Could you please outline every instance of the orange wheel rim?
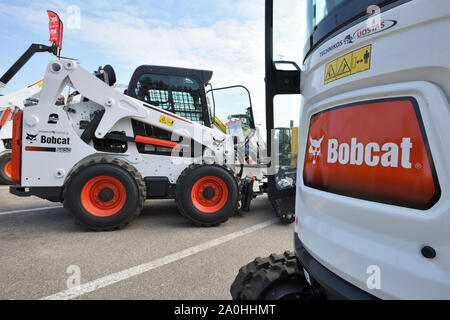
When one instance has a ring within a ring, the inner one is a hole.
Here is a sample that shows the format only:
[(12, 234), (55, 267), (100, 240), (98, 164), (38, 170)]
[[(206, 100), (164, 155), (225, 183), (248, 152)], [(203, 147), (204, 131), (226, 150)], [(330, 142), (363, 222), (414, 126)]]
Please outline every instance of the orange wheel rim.
[(99, 176), (88, 181), (83, 188), (81, 192), (81, 202), (84, 208), (91, 214), (98, 217), (109, 217), (118, 213), (123, 207), (126, 201), (126, 191), (124, 186), (118, 179), (108, 176)]
[(6, 163), (3, 169), (6, 176), (11, 179), (12, 175), (12, 161), (10, 161)]
[(223, 180), (217, 177), (212, 176), (208, 176), (203, 178), (196, 182), (192, 189), (191, 196), (192, 201), (195, 207), (202, 212), (207, 213), (214, 213), (220, 210), (224, 207), (227, 202), (228, 198), (228, 188)]

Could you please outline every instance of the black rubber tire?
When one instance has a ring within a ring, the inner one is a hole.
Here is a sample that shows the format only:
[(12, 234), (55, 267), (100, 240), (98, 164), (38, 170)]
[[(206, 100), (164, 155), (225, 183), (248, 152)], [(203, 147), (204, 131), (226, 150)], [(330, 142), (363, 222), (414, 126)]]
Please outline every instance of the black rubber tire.
[[(195, 164), (190, 166), (182, 173), (177, 182), (176, 195), (176, 200), (177, 206), (181, 214), (193, 223), (194, 225), (202, 227), (211, 227), (216, 226), (225, 222), (234, 215), (238, 207), (239, 195), (239, 191), (238, 184), (235, 178), (227, 168), (217, 165), (198, 165)], [(205, 213), (196, 208), (191, 198), (192, 189), (197, 181), (208, 176), (214, 176), (223, 180), (228, 189), (228, 198), (223, 208), (216, 212), (212, 213)]]
[(12, 153), (10, 151), (3, 153), (0, 157), (0, 184), (3, 185), (9, 185), (13, 184), (12, 180), (6, 174), (4, 170), (4, 168), (7, 163), (11, 161), (12, 157)]
[(310, 287), (307, 283), (302, 270), (298, 266), (295, 256), (292, 252), (287, 251), (281, 255), (273, 254), (269, 257), (265, 258), (258, 258), (247, 265), (241, 268), (231, 287), (230, 292), (233, 300), (274, 300), (272, 294), (278, 286), (292, 283), (295, 288), (289, 297), (283, 299), (306, 299), (310, 297)]
[[(75, 221), (87, 228), (94, 231), (114, 231), (125, 227), (140, 214), (143, 208), (146, 197), (146, 187), (144, 181), (138, 171), (128, 163), (122, 160), (107, 158), (95, 158), (81, 163), (73, 170), (64, 186), (63, 195), (63, 201), (64, 207), (70, 211)], [(112, 216), (108, 217), (98, 217), (88, 212), (83, 205), (81, 201), (81, 192), (86, 183), (97, 176), (110, 176), (120, 181), (126, 189), (126, 200), (121, 210)]]

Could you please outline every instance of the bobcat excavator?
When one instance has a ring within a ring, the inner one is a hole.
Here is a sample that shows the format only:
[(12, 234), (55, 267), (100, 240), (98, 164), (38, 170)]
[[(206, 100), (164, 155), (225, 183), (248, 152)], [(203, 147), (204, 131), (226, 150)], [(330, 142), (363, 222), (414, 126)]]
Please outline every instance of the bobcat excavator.
[[(302, 94), (303, 101), (300, 118), (291, 118), (300, 123), (296, 180), (290, 184), (277, 184), (277, 178), (283, 171), (276, 172), (269, 180), (269, 196), (276, 201), (286, 202), (285, 210), (296, 213), (294, 242), (295, 251), (258, 258), (241, 269), (231, 288), (232, 297), (237, 300), (318, 299), (450, 299), (450, 238), (448, 230), (450, 223), (450, 154), (448, 144), (450, 133), (450, 45), (443, 35), (450, 33), (450, 2), (445, 0), (357, 0), (306, 0), (307, 7), (297, 14), (292, 1), (266, 0), (266, 48), (267, 128), (271, 129), (280, 120), (277, 103), (282, 95)], [(296, 68), (293, 63), (275, 61), (274, 56), (285, 36), (292, 38), (291, 47), (301, 40), (296, 27), (286, 31), (292, 21), (302, 21), (308, 33), (302, 70)], [(276, 148), (270, 148), (273, 158), (278, 156)], [(287, 106), (292, 110), (299, 109), (295, 103)], [(286, 64), (293, 66), (287, 71)]]
[[(218, 225), (226, 221), (240, 209), (248, 211), (253, 198), (265, 191), (263, 166), (264, 143), (258, 139), (259, 134), (254, 121), (249, 91), (241, 86), (213, 89), (209, 83), (213, 73), (209, 71), (157, 66), (142, 66), (137, 68), (124, 95), (112, 87), (116, 81), (115, 71), (109, 64), (92, 74), (70, 59), (60, 59), (61, 41), (57, 38), (51, 47), (34, 45), (14, 64), (0, 80), (2, 88), (35, 53), (49, 51), (60, 58), (48, 64), (37, 104), (25, 108), (14, 115), (12, 145), (11, 178), (15, 184), (9, 191), (18, 196), (36, 196), (55, 202), (62, 202), (78, 222), (91, 230), (100, 231), (116, 230), (126, 226), (141, 213), (146, 199), (175, 199), (180, 213), (196, 225), (205, 227)], [(217, 129), (227, 120), (226, 111), (233, 115), (240, 115), (241, 134), (237, 136)], [(219, 95), (227, 88), (245, 93), (234, 106), (226, 93), (225, 109), (217, 108)], [(74, 89), (64, 106), (54, 104), (66, 87)], [(283, 222), (292, 222), (293, 216), (279, 216)], [(61, 30), (51, 33), (63, 35)]]

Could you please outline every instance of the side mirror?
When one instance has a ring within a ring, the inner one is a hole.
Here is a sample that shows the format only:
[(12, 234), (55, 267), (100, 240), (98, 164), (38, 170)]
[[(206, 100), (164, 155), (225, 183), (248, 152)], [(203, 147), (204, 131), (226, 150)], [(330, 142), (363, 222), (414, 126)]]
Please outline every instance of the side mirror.
[(272, 84), (278, 94), (301, 94), (300, 90), (301, 70), (299, 66), (295, 62), (291, 61), (274, 61), (273, 66), (273, 73), (275, 76), (272, 81), (276, 82)]
[(301, 70), (297, 63), (293, 61), (274, 61), (274, 63), (276, 70), (289, 71), (301, 71)]

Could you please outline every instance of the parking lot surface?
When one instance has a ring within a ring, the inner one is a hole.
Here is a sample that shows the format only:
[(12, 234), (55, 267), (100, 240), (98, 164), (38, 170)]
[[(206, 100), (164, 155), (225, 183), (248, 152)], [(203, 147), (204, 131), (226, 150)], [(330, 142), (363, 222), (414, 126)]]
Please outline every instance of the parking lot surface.
[(177, 300), (230, 299), (229, 288), (240, 267), (257, 257), (293, 249), (293, 226), (281, 225), (277, 220), (267, 198), (262, 196), (253, 202), (251, 212), (239, 214), (217, 228), (197, 228), (180, 215), (173, 200), (147, 201), (142, 214), (127, 228), (114, 232), (90, 232), (75, 224), (68, 212), (59, 205), (35, 198), (19, 198), (9, 194), (7, 187), (0, 187), (0, 299), (172, 299)]

